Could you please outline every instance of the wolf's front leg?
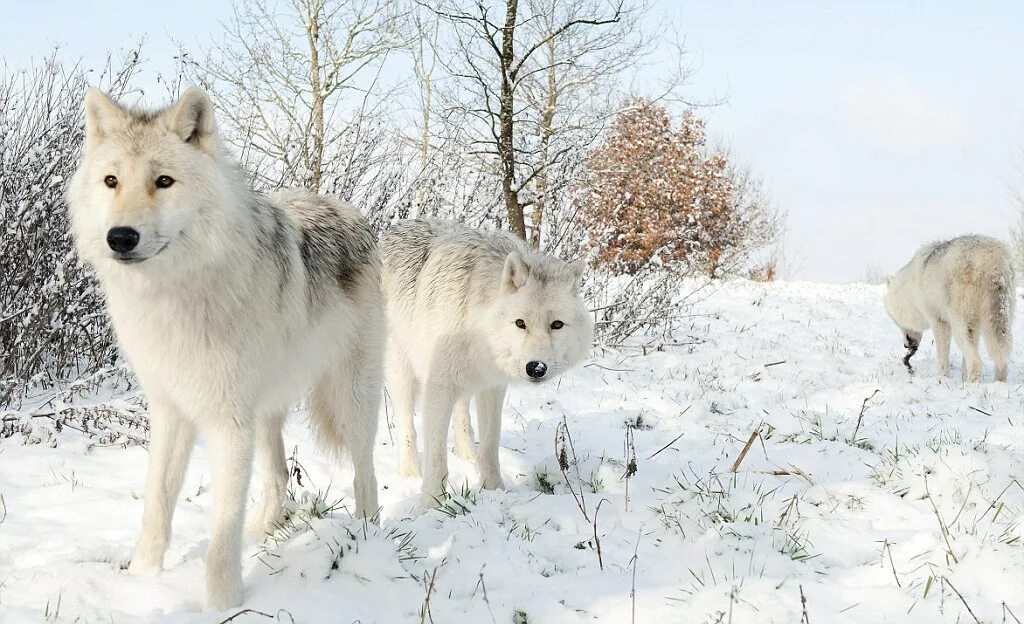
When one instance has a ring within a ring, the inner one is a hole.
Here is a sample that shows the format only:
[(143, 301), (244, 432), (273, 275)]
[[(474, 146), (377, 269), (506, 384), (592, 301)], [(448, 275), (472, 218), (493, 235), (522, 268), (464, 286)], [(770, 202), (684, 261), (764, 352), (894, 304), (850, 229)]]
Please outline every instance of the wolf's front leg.
[(255, 457), (259, 465), (262, 481), (262, 499), (254, 514), (249, 527), (250, 534), (258, 540), (274, 532), (282, 518), (289, 474), (286, 462), (282, 430), (286, 413), (281, 412), (260, 420), (256, 425)]
[(478, 456), (478, 468), (481, 475), (483, 489), (499, 489), (504, 488), (499, 461), (499, 453), (501, 429), (501, 414), (506, 390), (504, 386), (481, 391), (476, 395), (477, 413), (480, 432), (480, 450)]
[(153, 573), (161, 570), (164, 556), (170, 540), (173, 513), (195, 437), (195, 428), (171, 406), (151, 398), (149, 459), (144, 499), (143, 527), (128, 569), (131, 574)]
[(931, 323), (936, 344), (936, 355), (938, 363), (938, 371), (940, 376), (948, 376), (950, 363), (949, 358), (951, 339), (951, 327), (946, 321), (939, 319), (932, 319)]
[(422, 503), (426, 506), (437, 506), (442, 499), (444, 494), (444, 485), (448, 478), (447, 445), (447, 438), (453, 406), (456, 400), (454, 388), (445, 380), (427, 378), (423, 397), (424, 445), (424, 474), (422, 486)]
[(468, 395), (456, 402), (453, 410), (452, 425), (454, 430), (456, 454), (465, 461), (476, 461), (477, 456), (470, 413), (470, 398)]
[(387, 371), (389, 388), (393, 402), (400, 437), (399, 446), (399, 471), (401, 476), (415, 478), (420, 476), (418, 461), (417, 440), (414, 422), (414, 413), (419, 385), (407, 357), (392, 345), (388, 350)]
[(238, 606), (242, 601), (241, 554), (241, 538), (245, 507), (245, 501), (252, 469), (254, 434), (251, 424), (239, 425), (237, 420), (232, 419), (225, 423), (220, 423), (209, 432), (214, 503), (212, 532), (206, 560), (207, 606), (219, 610)]

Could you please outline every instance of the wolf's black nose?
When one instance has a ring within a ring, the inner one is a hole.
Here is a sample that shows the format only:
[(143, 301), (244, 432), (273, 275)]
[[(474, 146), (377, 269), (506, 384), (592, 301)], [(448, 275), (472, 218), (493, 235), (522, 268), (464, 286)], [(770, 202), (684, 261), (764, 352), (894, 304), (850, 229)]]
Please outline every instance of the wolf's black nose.
[(137, 245), (140, 239), (140, 234), (135, 229), (128, 227), (114, 227), (109, 230), (106, 237), (107, 244), (113, 251), (121, 253), (132, 251)]
[(531, 361), (526, 364), (526, 371), (529, 377), (536, 379), (540, 379), (544, 377), (548, 368), (545, 363), (537, 361)]

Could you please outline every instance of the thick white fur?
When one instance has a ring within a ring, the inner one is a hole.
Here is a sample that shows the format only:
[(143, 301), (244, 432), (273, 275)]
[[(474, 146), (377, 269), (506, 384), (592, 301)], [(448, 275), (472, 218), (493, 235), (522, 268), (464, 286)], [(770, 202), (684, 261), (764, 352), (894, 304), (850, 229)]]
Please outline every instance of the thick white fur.
[(930, 328), (934, 331), (940, 375), (948, 375), (950, 340), (954, 339), (964, 355), (963, 378), (970, 381), (981, 381), (982, 365), (978, 349), (980, 337), (984, 336), (987, 350), (995, 365), (996, 381), (1006, 381), (1012, 348), (1012, 323), (1016, 297), (1014, 269), (1008, 247), (996, 239), (980, 236), (964, 236), (924, 246), (918, 251), (908, 265), (886, 280), (888, 286), (884, 301), (887, 312), (903, 332), (906, 347), (919, 342), (924, 331)]
[[(351, 206), (302, 193), (287, 194), (268, 200), (254, 193), (218, 145), (211, 102), (195, 87), (164, 113), (148, 114), (126, 110), (96, 90), (86, 98), (87, 142), (83, 161), (68, 191), (73, 229), (81, 257), (95, 267), (120, 344), (133, 365), (151, 404), (151, 437), (142, 531), (128, 570), (134, 573), (160, 571), (171, 532), (172, 515), (197, 430), (208, 438), (212, 467), (213, 529), (206, 559), (207, 605), (221, 610), (242, 603), (241, 532), (254, 454), (263, 476), (263, 501), (255, 513), (254, 529), (263, 534), (280, 518), (288, 478), (281, 429), (287, 409), (311, 388), (311, 424), (331, 451), (348, 451), (355, 467), (356, 513), (370, 515), (377, 511), (377, 490), (372, 457), (382, 382), (383, 304), (379, 288), (379, 258), (374, 250), (347, 289), (331, 283), (313, 283), (299, 250), (300, 230), (296, 214), (317, 202), (356, 224), (361, 218)], [(142, 234), (138, 249), (144, 261), (127, 265), (114, 258), (104, 239), (109, 227), (132, 226)], [(177, 180), (169, 189), (154, 189), (153, 179), (166, 174)], [(118, 177), (116, 192), (102, 182), (110, 173)]]
[[(579, 294), (582, 263), (569, 264), (537, 253), (509, 234), (480, 232), (460, 225), (430, 221), (406, 221), (395, 226), (382, 240), (389, 335), (387, 367), (389, 387), (400, 431), (400, 471), (405, 476), (418, 477), (418, 452), (413, 417), (418, 398), (422, 409), (425, 434), (423, 504), (432, 505), (443, 496), (448, 473), (446, 445), (450, 421), (454, 410), (457, 450), (464, 459), (476, 458), (484, 489), (503, 488), (498, 456), (503, 402), (509, 383), (527, 384), (531, 390), (573, 367), (586, 355), (592, 342), (593, 324)], [(480, 453), (475, 453), (469, 414), (471, 396), (475, 402), (480, 432)], [(549, 370), (542, 383), (530, 379), (524, 367), (531, 361), (545, 362)], [(556, 319), (565, 325), (560, 329), (550, 328)], [(516, 319), (524, 320), (525, 330), (516, 326)]]

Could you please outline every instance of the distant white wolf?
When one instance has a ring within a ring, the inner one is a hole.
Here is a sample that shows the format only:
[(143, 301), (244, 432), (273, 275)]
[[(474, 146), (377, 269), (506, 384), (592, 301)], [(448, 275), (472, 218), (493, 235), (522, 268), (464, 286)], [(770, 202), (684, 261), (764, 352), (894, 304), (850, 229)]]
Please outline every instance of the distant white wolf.
[(448, 472), (446, 446), (450, 419), (455, 409), (457, 450), (465, 460), (475, 456), (469, 418), (469, 397), (475, 397), (481, 446), (477, 461), (484, 489), (503, 488), (498, 456), (502, 406), (508, 384), (515, 382), (536, 384), (553, 379), (582, 360), (591, 346), (594, 326), (579, 294), (583, 263), (569, 263), (540, 254), (509, 233), (487, 233), (456, 224), (425, 220), (401, 221), (383, 237), (384, 289), (388, 312), (388, 381), (400, 430), (400, 468), (403, 476), (418, 476), (416, 434), (413, 423), (414, 407), (420, 397), (425, 433), (423, 504), (436, 503), (443, 495)]
[(118, 339), (145, 389), (151, 408), (151, 436), (142, 533), (129, 566), (131, 572), (159, 571), (170, 536), (172, 515), (197, 429), (208, 438), (212, 477), (213, 525), (206, 561), (208, 606), (224, 609), (242, 602), (241, 531), (254, 454), (264, 478), (264, 498), (255, 515), (254, 530), (266, 532), (280, 517), (288, 479), (281, 429), (288, 408), (310, 390), (311, 426), (328, 450), (348, 452), (354, 465), (356, 512), (367, 516), (377, 512), (377, 489), (372, 456), (382, 392), (384, 326), (380, 260), (371, 228), (355, 208), (338, 201), (296, 190), (268, 198), (253, 191), (219, 144), (211, 101), (200, 89), (190, 88), (169, 108), (156, 112), (131, 111), (92, 89), (86, 96), (86, 141), (84, 157), (68, 191), (73, 231), (80, 256), (95, 268)]
[(964, 355), (963, 378), (970, 381), (981, 381), (982, 365), (978, 350), (979, 338), (984, 335), (987, 350), (995, 365), (996, 381), (1006, 381), (1012, 348), (1012, 326), (1016, 294), (1015, 276), (1009, 248), (996, 239), (971, 235), (934, 243), (922, 247), (905, 267), (885, 281), (888, 286), (884, 301), (887, 312), (903, 332), (904, 345), (909, 351), (905, 360), (909, 368), (909, 358), (918, 347), (924, 330), (932, 327), (935, 337), (940, 375), (948, 375), (950, 338), (954, 338)]

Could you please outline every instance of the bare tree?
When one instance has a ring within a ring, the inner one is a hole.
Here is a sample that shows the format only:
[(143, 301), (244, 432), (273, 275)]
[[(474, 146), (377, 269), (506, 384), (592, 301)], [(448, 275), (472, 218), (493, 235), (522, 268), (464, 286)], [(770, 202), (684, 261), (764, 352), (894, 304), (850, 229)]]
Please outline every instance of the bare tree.
[[(470, 122), (463, 129), (473, 154), (494, 160), (501, 185), (501, 193), (509, 230), (523, 238), (527, 238), (524, 204), (520, 195), (539, 173), (531, 157), (539, 151), (536, 139), (536, 118), (524, 101), (525, 84), (536, 74), (542, 74), (551, 64), (550, 48), (545, 61), (545, 48), (552, 41), (584, 31), (611, 28), (622, 20), (624, 0), (577, 2), (575, 10), (544, 14), (543, 9), (556, 6), (552, 3), (513, 0), (445, 0), (429, 8), (452, 29), (444, 63), (451, 80), (445, 114)], [(548, 24), (536, 29), (533, 24)]]
[[(543, 246), (547, 212), (557, 219), (559, 213), (570, 209), (562, 195), (578, 182), (584, 154), (604, 130), (623, 98), (626, 72), (640, 69), (659, 43), (665, 41), (664, 27), (644, 28), (644, 21), (649, 15), (650, 7), (646, 0), (636, 0), (618, 5), (619, 18), (613, 27), (559, 30), (561, 25), (581, 16), (595, 13), (595, 0), (527, 0), (530, 14), (535, 18), (522, 26), (531, 34), (530, 39), (544, 42), (539, 51), (528, 64), (529, 70), (522, 84), (523, 101), (532, 112), (536, 145), (530, 168), (534, 173), (529, 203), (531, 208), (527, 225), (529, 240), (536, 246)], [(556, 228), (549, 228), (552, 240), (558, 240), (565, 233)], [(561, 223), (567, 226), (574, 220), (564, 218)], [(671, 83), (673, 91), (682, 80)]]
[(227, 138), (239, 149), (245, 166), (257, 175), (259, 183), (272, 187), (297, 185), (350, 198), (369, 184), (369, 178), (392, 158), (389, 121), (381, 112), (389, 91), (380, 85), (380, 69), (387, 55), (404, 46), (403, 17), (397, 0), (289, 0), (281, 11), (264, 0), (245, 0), (235, 5), (232, 19), (225, 26), (223, 38), (199, 58), (183, 53), (187, 73), (216, 94)]

